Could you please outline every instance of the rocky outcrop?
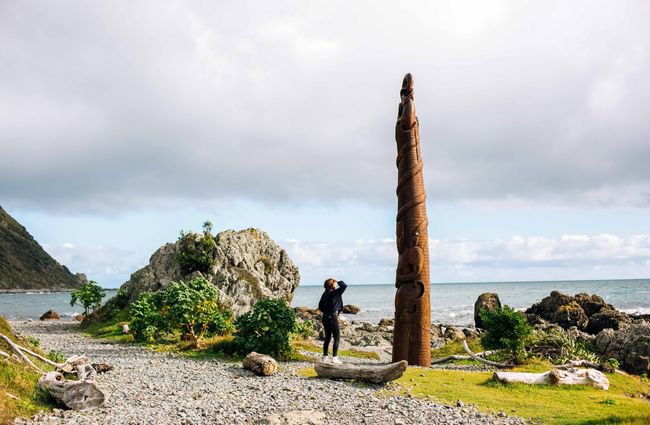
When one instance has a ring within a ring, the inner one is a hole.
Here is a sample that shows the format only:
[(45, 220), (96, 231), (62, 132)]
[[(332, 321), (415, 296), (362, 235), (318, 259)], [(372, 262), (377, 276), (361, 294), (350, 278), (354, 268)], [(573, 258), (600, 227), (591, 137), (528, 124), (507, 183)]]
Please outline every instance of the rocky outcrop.
[(51, 309), (44, 313), (40, 318), (41, 321), (50, 320), (59, 320), (60, 318), (59, 314), (55, 311)]
[(620, 329), (632, 322), (629, 316), (616, 310), (612, 305), (607, 303), (600, 296), (580, 293), (572, 297), (554, 290), (550, 295), (526, 310), (528, 322), (538, 327), (543, 328), (549, 324), (556, 324), (565, 329), (575, 327), (579, 330), (594, 335), (607, 328)]
[(619, 361), (623, 369), (631, 373), (640, 374), (650, 374), (650, 324), (644, 323), (633, 324), (621, 330), (615, 330), (610, 328), (602, 330), (595, 338), (594, 345), (603, 356), (613, 358)]
[(345, 314), (354, 314), (352, 315), (358, 314), (361, 310), (359, 307), (354, 305), (349, 304), (343, 306), (343, 310), (342, 313)]
[(485, 310), (488, 311), (493, 311), (501, 308), (501, 303), (499, 299), (498, 294), (494, 293), (482, 293), (477, 299), (474, 306), (474, 316), (475, 326), (478, 328), (483, 328), (483, 324), (480, 315), (481, 311)]
[(143, 292), (152, 292), (168, 287), (172, 281), (187, 280), (201, 276), (213, 283), (219, 292), (220, 303), (231, 308), (235, 316), (250, 311), (258, 300), (266, 298), (278, 298), (290, 303), (300, 280), (298, 268), (291, 260), (285, 250), (276, 244), (265, 232), (253, 228), (239, 231), (229, 230), (220, 233), (215, 237), (216, 247), (216, 265), (207, 273), (195, 272), (183, 276), (179, 263), (179, 243), (168, 243), (161, 247), (151, 256), (149, 264), (131, 275), (131, 279), (122, 285), (115, 300), (105, 308), (122, 308), (130, 304)]
[(75, 275), (49, 255), (24, 227), (0, 207), (0, 290), (28, 290), (33, 289), (50, 290), (73, 289), (82, 286), (86, 281), (85, 275), (81, 274)]

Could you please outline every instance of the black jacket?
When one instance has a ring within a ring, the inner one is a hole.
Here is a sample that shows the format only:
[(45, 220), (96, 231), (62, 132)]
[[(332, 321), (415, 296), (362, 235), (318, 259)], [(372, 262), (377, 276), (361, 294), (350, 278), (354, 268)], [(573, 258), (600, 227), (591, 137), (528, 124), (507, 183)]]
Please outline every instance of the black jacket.
[(335, 313), (339, 313), (343, 310), (342, 293), (347, 289), (347, 284), (342, 281), (338, 281), (339, 288), (331, 291), (325, 290), (321, 297), (318, 308), (325, 315), (330, 315)]

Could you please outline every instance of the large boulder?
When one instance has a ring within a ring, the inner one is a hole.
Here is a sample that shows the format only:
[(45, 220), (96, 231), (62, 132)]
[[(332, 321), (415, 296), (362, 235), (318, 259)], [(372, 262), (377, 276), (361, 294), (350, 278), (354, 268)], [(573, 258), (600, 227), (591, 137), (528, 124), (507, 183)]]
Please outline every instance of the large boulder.
[(300, 281), (299, 270), (289, 257), (286, 251), (274, 242), (265, 232), (253, 228), (239, 231), (228, 230), (215, 235), (216, 251), (216, 265), (207, 273), (194, 272), (185, 276), (182, 272), (179, 263), (180, 246), (178, 242), (165, 244), (151, 256), (149, 264), (132, 274), (130, 280), (123, 284), (113, 302), (108, 304), (108, 308), (123, 307), (133, 302), (142, 292), (151, 292), (167, 288), (172, 281), (187, 280), (197, 277), (203, 277), (210, 281), (218, 289), (220, 303), (231, 308), (236, 316), (248, 312), (258, 300), (266, 298), (284, 299), (289, 304)]
[(480, 316), (480, 312), (484, 310), (488, 311), (492, 311), (502, 308), (501, 303), (499, 299), (498, 294), (494, 293), (482, 293), (477, 299), (474, 305), (474, 319), (476, 328), (483, 328), (482, 320)]
[(52, 309), (50, 309), (41, 316), (40, 319), (41, 321), (50, 320), (59, 320), (60, 318), (59, 314), (54, 310)]
[(617, 359), (620, 363), (622, 368), (630, 373), (641, 374), (650, 374), (650, 324), (644, 323), (636, 323), (618, 331), (610, 328), (605, 329), (598, 334), (595, 339), (594, 345), (603, 356)]
[(529, 308), (526, 313), (529, 322), (539, 328), (554, 324), (558, 325), (565, 329), (575, 327), (579, 330), (594, 335), (607, 328), (614, 329), (621, 329), (631, 322), (630, 316), (618, 311), (611, 305), (607, 303), (599, 296), (580, 293), (572, 297), (554, 290), (551, 294)]

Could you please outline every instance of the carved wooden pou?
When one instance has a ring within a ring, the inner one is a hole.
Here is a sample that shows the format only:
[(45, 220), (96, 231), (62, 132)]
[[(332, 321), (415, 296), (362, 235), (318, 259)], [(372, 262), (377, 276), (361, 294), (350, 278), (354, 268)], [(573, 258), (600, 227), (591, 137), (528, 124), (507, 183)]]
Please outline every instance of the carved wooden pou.
[(430, 367), (430, 321), (428, 223), (425, 201), (426, 197), (422, 172), (423, 164), (420, 151), (419, 126), (413, 101), (413, 80), (411, 74), (406, 74), (400, 93), (401, 99), (395, 131), (398, 153), (397, 157), (398, 177), (397, 191), (398, 203), (396, 240), (399, 255), (396, 276), (395, 321), (393, 347), (393, 362), (405, 360), (411, 365)]

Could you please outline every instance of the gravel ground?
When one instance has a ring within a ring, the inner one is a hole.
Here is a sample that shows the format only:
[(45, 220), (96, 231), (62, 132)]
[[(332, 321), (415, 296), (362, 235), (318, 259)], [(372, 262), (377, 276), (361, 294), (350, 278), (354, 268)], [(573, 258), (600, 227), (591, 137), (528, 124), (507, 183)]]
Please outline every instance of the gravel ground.
[[(40, 339), (43, 350), (58, 350), (66, 356), (85, 353), (94, 362), (103, 362), (114, 366), (114, 370), (98, 376), (96, 384), (108, 395), (105, 405), (95, 410), (84, 412), (55, 410), (49, 414), (37, 416), (27, 421), (18, 419), (15, 424), (160, 424), (370, 424), (524, 424), (521, 419), (503, 415), (492, 416), (480, 414), (471, 406), (449, 406), (411, 397), (388, 397), (380, 395), (381, 386), (356, 384), (347, 382), (304, 378), (297, 376), (295, 371), (311, 365), (307, 363), (282, 363), (278, 373), (272, 377), (260, 378), (241, 368), (241, 364), (216, 360), (192, 360), (168, 353), (157, 353), (137, 346), (118, 344), (89, 338), (76, 333), (77, 322), (12, 322), (15, 331)], [(353, 362), (359, 359), (344, 359)]]

